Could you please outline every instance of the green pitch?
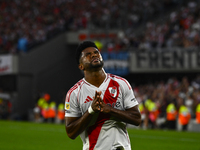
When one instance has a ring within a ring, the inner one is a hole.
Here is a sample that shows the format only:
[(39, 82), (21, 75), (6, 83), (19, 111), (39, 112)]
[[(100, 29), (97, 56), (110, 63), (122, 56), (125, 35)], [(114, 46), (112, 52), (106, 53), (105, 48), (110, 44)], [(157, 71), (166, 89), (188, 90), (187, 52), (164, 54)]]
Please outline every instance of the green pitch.
[[(76, 140), (72, 140), (68, 138), (65, 132), (65, 128), (63, 124), (62, 125), (52, 124), (42, 124), (26, 122), (1, 121), (0, 122), (0, 150), (82, 150), (82, 142), (79, 136)], [(128, 129), (131, 141), (132, 149), (135, 150), (200, 150), (200, 133), (190, 132), (167, 131), (155, 130)]]

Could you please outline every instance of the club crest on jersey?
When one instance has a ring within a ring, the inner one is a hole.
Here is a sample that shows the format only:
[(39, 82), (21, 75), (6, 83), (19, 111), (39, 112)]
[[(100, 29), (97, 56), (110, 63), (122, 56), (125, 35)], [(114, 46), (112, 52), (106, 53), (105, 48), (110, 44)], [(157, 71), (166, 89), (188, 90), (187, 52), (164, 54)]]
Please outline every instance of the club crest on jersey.
[(109, 87), (109, 91), (111, 95), (111, 96), (115, 98), (117, 94), (117, 87), (115, 86), (113, 87)]
[(70, 104), (67, 102), (66, 101), (65, 107), (68, 111), (70, 108)]

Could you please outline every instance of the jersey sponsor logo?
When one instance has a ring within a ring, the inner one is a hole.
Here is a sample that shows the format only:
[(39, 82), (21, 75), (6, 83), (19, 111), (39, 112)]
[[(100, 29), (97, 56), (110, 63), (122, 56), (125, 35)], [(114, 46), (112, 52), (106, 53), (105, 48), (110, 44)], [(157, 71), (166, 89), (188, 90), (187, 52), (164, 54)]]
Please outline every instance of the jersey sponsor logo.
[(69, 102), (66, 102), (65, 107), (65, 109), (69, 110), (70, 109), (70, 105)]
[(84, 103), (86, 103), (94, 100), (90, 97), (88, 95)]
[(108, 105), (114, 108), (114, 107), (118, 107), (117, 108), (121, 106), (120, 102), (115, 102), (117, 103), (111, 103), (113, 104), (107, 103), (107, 105)]
[(115, 98), (117, 94), (117, 87), (115, 86), (111, 87), (109, 87), (109, 91), (111, 95), (111, 96)]

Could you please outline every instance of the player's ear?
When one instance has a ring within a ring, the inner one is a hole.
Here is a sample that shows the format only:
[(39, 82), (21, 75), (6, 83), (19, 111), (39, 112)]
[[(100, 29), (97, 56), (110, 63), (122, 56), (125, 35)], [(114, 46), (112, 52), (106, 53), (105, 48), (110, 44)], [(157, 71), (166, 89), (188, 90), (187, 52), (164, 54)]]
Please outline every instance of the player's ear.
[(84, 70), (84, 68), (83, 64), (80, 63), (79, 66), (78, 66), (80, 70)]

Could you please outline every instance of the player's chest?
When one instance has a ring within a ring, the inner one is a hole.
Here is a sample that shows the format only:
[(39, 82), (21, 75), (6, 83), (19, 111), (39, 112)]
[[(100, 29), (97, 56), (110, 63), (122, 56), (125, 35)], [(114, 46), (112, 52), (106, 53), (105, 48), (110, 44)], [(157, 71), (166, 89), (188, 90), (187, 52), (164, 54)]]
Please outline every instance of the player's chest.
[(107, 83), (98, 88), (93, 86), (87, 86), (83, 87), (79, 94), (78, 99), (79, 97), (79, 105), (81, 108), (82, 112), (88, 111), (87, 110), (90, 105), (91, 105), (95, 96), (95, 92), (98, 91), (98, 92), (100, 91), (102, 92), (101, 97), (105, 104), (110, 105), (112, 107), (114, 107), (120, 109), (122, 109), (123, 102), (122, 99), (122, 95), (119, 84), (116, 82), (111, 81)]

